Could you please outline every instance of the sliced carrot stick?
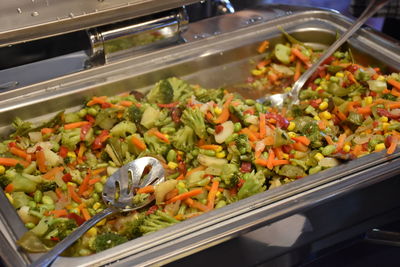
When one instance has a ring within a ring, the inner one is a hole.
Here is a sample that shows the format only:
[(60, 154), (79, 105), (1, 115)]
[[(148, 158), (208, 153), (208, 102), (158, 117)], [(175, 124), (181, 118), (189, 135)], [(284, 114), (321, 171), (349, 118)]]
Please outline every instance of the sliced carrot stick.
[[(256, 66), (257, 69), (261, 69), (263, 68), (271, 62), (271, 60), (269, 59), (267, 60), (263, 60), (259, 62), (258, 63)], [(234, 105), (233, 102), (232, 105)]]
[(273, 150), (271, 149), (269, 149), (269, 152), (267, 162), (267, 167), (268, 169), (272, 169), (273, 167), (273, 162), (275, 159), (275, 154)]
[(17, 159), (13, 158), (0, 158), (0, 165), (9, 166), (15, 166), (19, 163), (21, 162)]
[(295, 143), (291, 145), (294, 147), (292, 148), (298, 151), (305, 152), (309, 151), (308, 150), (308, 147), (302, 143), (298, 142)]
[(85, 150), (86, 152), (86, 147), (84, 143), (85, 142), (80, 142), (78, 153), (77, 157), (78, 161), (80, 164), (83, 163), (83, 157)]
[(307, 146), (309, 145), (311, 141), (305, 136), (295, 136), (297, 137), (293, 137), (291, 138), (297, 142), (299, 142)]
[(88, 208), (82, 208), (81, 211), (83, 216), (86, 221), (90, 219), (91, 218), (90, 214), (87, 209)]
[(234, 95), (233, 94), (229, 94), (226, 99), (225, 103), (223, 105), (222, 111), (220, 115), (214, 121), (214, 123), (219, 124), (220, 124), (228, 120), (230, 115), (229, 108), (230, 104), (234, 97)]
[(68, 214), (67, 210), (63, 209), (59, 210), (53, 210), (49, 211), (50, 216), (51, 215), (55, 215), (53, 216), (57, 218), (60, 217), (66, 217)]
[(273, 166), (277, 166), (281, 165), (290, 164), (290, 161), (288, 160), (282, 159), (278, 159), (280, 160), (274, 160), (273, 162)]
[(272, 136), (268, 136), (263, 139), (263, 141), (266, 146), (270, 146), (274, 145), (275, 140), (274, 136), (270, 135)]
[(296, 62), (295, 73), (293, 77), (294, 81), (297, 81), (301, 75), (301, 62), (299, 61)]
[(322, 120), (318, 121), (318, 128), (321, 130), (325, 130), (327, 126), (327, 122), (325, 120)]
[(194, 168), (190, 170), (186, 173), (185, 177), (188, 177), (192, 174), (196, 172), (201, 171), (205, 169), (205, 166), (200, 165), (199, 167)]
[(43, 175), (41, 176), (45, 179), (50, 180), (54, 179), (55, 175), (58, 173), (63, 171), (64, 169), (64, 167), (60, 166), (62, 167), (55, 167), (53, 168)]
[(257, 51), (257, 52), (261, 54), (264, 53), (269, 46), (269, 41), (265, 40), (258, 46)]
[(5, 192), (9, 193), (13, 192), (14, 188), (14, 185), (11, 183), (7, 185), (4, 190), (5, 190)]
[(87, 106), (92, 106), (96, 104), (101, 104), (105, 103), (107, 98), (108, 97), (104, 96), (97, 97), (96, 96), (92, 98), (87, 104)]
[(371, 106), (367, 106), (363, 107), (360, 107), (356, 109), (356, 112), (363, 115), (371, 115), (372, 111)]
[(328, 144), (330, 145), (334, 145), (335, 144), (332, 139), (329, 135), (325, 135), (324, 137)]
[(182, 173), (174, 180), (184, 180), (185, 179), (185, 175)]
[(397, 138), (393, 137), (392, 141), (387, 149), (387, 154), (393, 154), (397, 146)]
[(190, 207), (195, 208), (201, 211), (205, 212), (209, 211), (209, 208), (205, 205), (197, 201), (190, 198), (188, 198), (183, 201)]
[(395, 102), (391, 104), (388, 104), (388, 107), (391, 109), (396, 109), (400, 108), (400, 102)]
[(266, 135), (266, 126), (265, 115), (264, 113), (260, 113), (259, 116), (259, 138), (261, 139), (265, 137)]
[(346, 133), (344, 133), (340, 135), (338, 139), (336, 150), (337, 152), (341, 150), (343, 148), (345, 141), (346, 137), (347, 137)]
[(36, 161), (38, 165), (39, 169), (39, 171), (43, 173), (47, 172), (47, 167), (45, 163), (46, 161), (45, 155), (43, 150), (41, 150), (36, 152)]
[(100, 174), (106, 171), (107, 170), (104, 166), (103, 168), (99, 168), (92, 171), (92, 176), (95, 176)]
[(53, 128), (43, 128), (42, 127), (41, 132), (43, 135), (49, 134), (55, 132), (55, 129)]
[(309, 67), (310, 65), (310, 58), (302, 53), (300, 50), (294, 47), (292, 48), (291, 49), (291, 53), (293, 54), (301, 60), (305, 65)]
[(129, 107), (133, 105), (133, 102), (131, 101), (123, 100), (119, 102), (120, 105), (125, 107)]
[(397, 90), (392, 90), (390, 91), (389, 89), (389, 93), (390, 93), (395, 96), (400, 97), (400, 92)]
[(91, 173), (89, 172), (84, 178), (80, 186), (79, 187), (78, 194), (81, 195), (86, 191), (88, 190), (89, 186), (89, 182), (91, 177)]
[(220, 145), (206, 144), (208, 145), (203, 145), (199, 146), (200, 149), (209, 150), (216, 150), (221, 149), (221, 146)]
[(150, 133), (154, 135), (162, 141), (168, 144), (170, 143), (169, 139), (162, 133), (157, 130), (157, 129), (154, 128), (149, 131), (151, 131)]
[(57, 187), (55, 190), (55, 192), (59, 200), (62, 199), (64, 199), (64, 195), (61, 189), (62, 188)]
[(70, 129), (79, 128), (85, 125), (90, 124), (90, 122), (88, 121), (78, 121), (80, 122), (75, 122), (67, 124), (64, 125), (64, 129), (66, 130)]
[(9, 151), (13, 154), (26, 160), (29, 161), (31, 160), (31, 155), (28, 154), (28, 153), (21, 149), (17, 147), (13, 146), (14, 147), (10, 147)]
[(175, 102), (171, 103), (165, 103), (167, 104), (158, 103), (157, 105), (162, 108), (172, 108), (177, 106), (181, 103), (179, 102)]
[(266, 167), (268, 167), (268, 161), (264, 159), (260, 158), (258, 158), (254, 160), (254, 162), (256, 165), (260, 165)]
[(255, 133), (250, 130), (249, 128), (244, 128), (242, 129), (241, 129), (239, 133), (242, 134), (243, 134), (247, 135), (250, 141), (257, 141), (258, 139), (258, 138)]
[(132, 144), (136, 146), (137, 148), (141, 150), (145, 150), (146, 149), (146, 145), (143, 141), (138, 138), (134, 136), (132, 136), (131, 139)]
[(69, 196), (76, 202), (78, 203), (82, 203), (82, 199), (79, 196), (75, 191), (75, 187), (72, 185), (68, 183), (67, 186)]
[(139, 194), (144, 194), (153, 193), (155, 191), (155, 187), (153, 185), (149, 185), (138, 189), (137, 192)]
[(282, 160), (284, 156), (284, 152), (283, 152), (281, 147), (275, 147), (277, 148), (273, 148), (273, 150), (275, 154), (276, 157), (280, 160)]
[(101, 178), (97, 177), (98, 178), (93, 178), (89, 180), (88, 184), (91, 185), (95, 184), (96, 183), (101, 181)]
[(387, 79), (387, 82), (398, 90), (400, 90), (400, 82), (393, 79)]
[(216, 195), (218, 191), (219, 181), (215, 179), (214, 179), (210, 190), (208, 194), (207, 201), (207, 208), (211, 210), (212, 209), (214, 208), (215, 200)]
[(178, 201), (179, 200), (184, 200), (186, 199), (200, 194), (203, 193), (203, 189), (199, 188), (198, 189), (194, 189), (188, 192), (183, 193), (176, 196), (167, 201), (166, 204), (167, 204)]

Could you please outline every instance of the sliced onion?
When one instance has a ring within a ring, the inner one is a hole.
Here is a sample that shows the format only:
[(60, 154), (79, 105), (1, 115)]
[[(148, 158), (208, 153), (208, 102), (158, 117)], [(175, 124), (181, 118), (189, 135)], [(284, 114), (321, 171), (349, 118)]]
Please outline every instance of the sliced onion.
[(339, 165), (340, 163), (337, 159), (329, 157), (326, 157), (324, 158), (319, 161), (319, 165), (322, 167), (329, 168), (334, 167)]
[(259, 124), (259, 121), (258, 116), (252, 115), (248, 116), (244, 119), (245, 122), (250, 124), (257, 125)]
[(369, 141), (372, 136), (371, 134), (363, 134), (361, 135), (357, 135), (353, 140), (354, 143), (357, 144), (365, 144), (365, 143), (369, 142)]
[(271, 66), (274, 70), (287, 76), (291, 76), (294, 75), (294, 71), (288, 67), (283, 65), (273, 64), (271, 64)]
[(220, 144), (224, 142), (227, 138), (233, 134), (234, 130), (234, 125), (232, 121), (227, 121), (223, 123), (220, 125), (224, 128), (219, 133), (215, 134), (215, 138), (216, 142)]
[(35, 143), (43, 141), (42, 140), (42, 133), (40, 132), (32, 132), (28, 133), (30, 140)]
[(156, 203), (159, 204), (163, 202), (166, 194), (175, 188), (178, 182), (177, 180), (168, 180), (166, 181), (161, 183), (155, 187), (155, 193)]
[(201, 154), (198, 155), (198, 160), (201, 165), (206, 166), (222, 166), (228, 163), (229, 162), (225, 159), (212, 157)]

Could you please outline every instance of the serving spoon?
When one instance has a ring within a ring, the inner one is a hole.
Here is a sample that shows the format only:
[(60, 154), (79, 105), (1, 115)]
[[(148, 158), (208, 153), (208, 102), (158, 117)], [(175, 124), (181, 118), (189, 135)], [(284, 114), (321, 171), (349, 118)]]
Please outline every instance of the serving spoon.
[[(146, 201), (136, 204), (133, 201), (134, 195), (134, 189), (144, 187), (151, 184), (156, 185), (160, 183), (164, 180), (164, 169), (161, 163), (156, 159), (152, 157), (143, 157), (130, 162), (123, 166), (108, 178), (104, 186), (102, 194), (102, 198), (108, 207), (97, 214), (77, 228), (69, 235), (55, 246), (52, 250), (42, 256), (30, 265), (32, 267), (42, 267), (50, 265), (63, 251), (71, 245), (93, 226), (106, 217), (121, 212), (136, 210), (146, 206), (154, 200), (154, 195), (149, 196)], [(144, 172), (150, 167), (151, 169), (146, 176)]]
[(367, 7), (361, 15), (348, 30), (343, 33), (324, 53), (308, 70), (304, 72), (294, 84), (292, 88), (289, 92), (285, 93), (275, 94), (262, 97), (256, 100), (261, 103), (267, 102), (270, 106), (281, 108), (288, 99), (290, 105), (299, 103), (299, 95), (300, 91), (304, 85), (311, 76), (324, 61), (330, 56), (359, 29), (362, 25), (380, 9), (387, 4), (391, 0), (371, 0)]

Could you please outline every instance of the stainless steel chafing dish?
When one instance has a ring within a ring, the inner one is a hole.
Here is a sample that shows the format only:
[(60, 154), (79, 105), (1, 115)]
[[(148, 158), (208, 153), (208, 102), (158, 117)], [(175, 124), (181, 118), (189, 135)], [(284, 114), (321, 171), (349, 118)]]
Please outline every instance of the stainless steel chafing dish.
[[(277, 5), (279, 6), (264, 6), (189, 24), (185, 32), (180, 32), (172, 45), (143, 50), (139, 53), (124, 53), (124, 57), (107, 57), (104, 49), (93, 49), (91, 55), (100, 56), (100, 66), (89, 68), (76, 73), (11, 89), (0, 91), (0, 131), (3, 136), (9, 132), (12, 118), (18, 116), (24, 119), (41, 120), (48, 118), (61, 109), (73, 109), (89, 96), (98, 95), (111, 95), (135, 89), (145, 90), (160, 79), (172, 76), (177, 76), (205, 87), (227, 86), (241, 82), (248, 76), (249, 60), (257, 58), (256, 47), (260, 41), (267, 39), (273, 43), (283, 40), (276, 26), (279, 25), (302, 41), (310, 43), (328, 44), (333, 41), (337, 32), (342, 32), (350, 23), (349, 19), (331, 10), (309, 9)], [(189, 220), (152, 234), (147, 235), (95, 255), (76, 258), (61, 257), (55, 261), (54, 266), (97, 266), (107, 264), (118, 266), (130, 266), (161, 265), (216, 245), (235, 237), (288, 217), (294, 214), (311, 212), (328, 203), (350, 195), (368, 197), (371, 192), (364, 189), (384, 183), (379, 192), (384, 192), (385, 199), (376, 200), (376, 206), (369, 201), (360, 201), (350, 208), (355, 217), (334, 205), (327, 210), (318, 210), (321, 217), (336, 213), (335, 220), (328, 222), (325, 229), (319, 229), (318, 236), (322, 236), (338, 229), (337, 225), (354, 224), (399, 207), (393, 200), (396, 194), (391, 181), (400, 173), (400, 151), (388, 156), (383, 152), (375, 153), (328, 170), (271, 190)], [(68, 17), (54, 14), (65, 21), (65, 25), (57, 30), (49, 30), (50, 22), (44, 21), (36, 24), (39, 35), (29, 34), (29, 26), (13, 25), (19, 30), (0, 29), (0, 43), (6, 45), (70, 31), (74, 28), (85, 29), (100, 25), (107, 21), (116, 21), (124, 14), (138, 14), (130, 5), (122, 6), (121, 1), (109, 1), (111, 6), (106, 6), (104, 13), (99, 10), (94, 13), (92, 6), (86, 7), (93, 11)], [(367, 27), (354, 36), (349, 43), (355, 57), (367, 63), (373, 63), (389, 70), (400, 70), (400, 48), (394, 41), (382, 37)], [(39, 256), (25, 253), (16, 247), (15, 242), (26, 230), (12, 206), (1, 191), (0, 202), (1, 255), (5, 264), (15, 266), (26, 265)], [(136, 7), (143, 7), (147, 14), (167, 8), (163, 1), (137, 1)], [(92, 36), (92, 49), (99, 39), (104, 44), (107, 38), (96, 28)], [(176, 7), (194, 1), (165, 1)], [(175, 17), (181, 19), (183, 14), (180, 10)], [(308, 239), (319, 238), (311, 235)]]

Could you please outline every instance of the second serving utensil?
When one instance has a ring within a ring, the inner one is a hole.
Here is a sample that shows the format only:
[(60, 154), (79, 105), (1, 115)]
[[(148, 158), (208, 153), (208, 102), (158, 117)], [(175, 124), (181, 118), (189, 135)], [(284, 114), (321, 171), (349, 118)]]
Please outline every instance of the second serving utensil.
[[(136, 210), (146, 206), (154, 200), (154, 196), (150, 196), (146, 201), (136, 204), (133, 202), (134, 190), (151, 184), (155, 185), (161, 183), (164, 179), (164, 169), (162, 165), (157, 159), (150, 157), (142, 157), (131, 162), (123, 166), (108, 178), (105, 184), (102, 194), (103, 201), (107, 204), (108, 207), (95, 215), (76, 229), (68, 236), (60, 242), (50, 251), (42, 256), (30, 265), (32, 267), (42, 267), (50, 265), (63, 251), (71, 245), (93, 226), (106, 217), (120, 212)], [(147, 174), (144, 172), (149, 168), (151, 168)]]
[(269, 105), (277, 107), (282, 107), (286, 101), (289, 101), (289, 105), (299, 103), (299, 95), (300, 91), (304, 85), (311, 76), (324, 61), (330, 56), (359, 29), (362, 25), (380, 9), (387, 4), (391, 0), (371, 0), (367, 7), (359, 18), (355, 21), (353, 25), (338, 38), (323, 54), (308, 70), (304, 72), (294, 84), (290, 92), (270, 95), (257, 99), (257, 101), (262, 103), (267, 102)]

